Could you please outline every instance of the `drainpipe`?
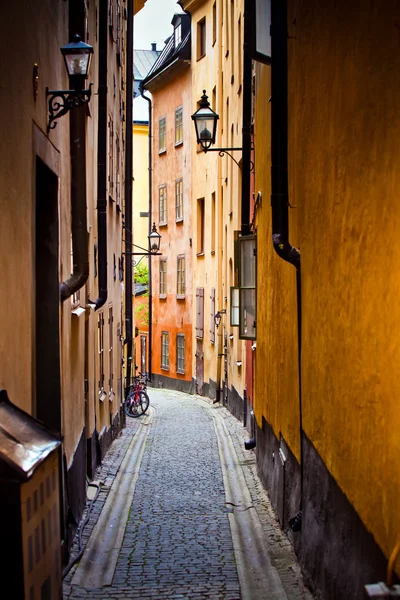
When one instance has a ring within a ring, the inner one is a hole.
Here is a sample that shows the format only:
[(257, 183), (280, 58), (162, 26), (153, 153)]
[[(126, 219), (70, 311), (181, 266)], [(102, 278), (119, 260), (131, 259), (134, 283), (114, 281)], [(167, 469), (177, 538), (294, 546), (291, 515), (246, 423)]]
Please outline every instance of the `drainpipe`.
[(128, 0), (127, 9), (127, 50), (126, 54), (127, 58), (126, 93), (126, 137), (125, 160), (125, 337), (125, 341), (127, 348), (126, 393), (127, 393), (131, 380), (133, 337), (133, 318), (132, 295), (133, 291), (132, 276), (132, 178), (133, 174), (132, 153), (133, 96), (133, 0)]
[(287, 42), (288, 37), (287, 24), (287, 0), (271, 0), (271, 156), (272, 160), (271, 173), (272, 236), (273, 246), (277, 254), (296, 268), (298, 334), (299, 407), (300, 433), (300, 510), (293, 518), (289, 520), (289, 524), (293, 531), (299, 531), (301, 527), (303, 494), (303, 470), (304, 466), (303, 449), (301, 368), (301, 294), (300, 251), (289, 243), (289, 228), (288, 209), (289, 205), (288, 184), (288, 87)]
[(98, 297), (94, 302), (96, 311), (102, 307), (107, 300), (108, 291), (107, 284), (107, 55), (108, 33), (108, 4), (107, 0), (100, 0), (99, 17), (99, 52), (98, 75), (99, 84), (98, 93), (98, 173), (97, 182), (98, 186), (97, 201), (98, 269)]
[(73, 262), (73, 272), (71, 276), (60, 284), (60, 298), (62, 303), (85, 285), (89, 275), (88, 246), (86, 194), (86, 135), (86, 107), (82, 106), (74, 109), (70, 112), (70, 144), (71, 166), (71, 222)]
[[(148, 235), (150, 236), (152, 228), (152, 103), (151, 98), (144, 95), (144, 92), (142, 82), (140, 82), (139, 88), (142, 99), (143, 98), (148, 102), (149, 108), (149, 117), (148, 134), (149, 138), (148, 155), (148, 163), (149, 179), (148, 183), (149, 189), (148, 212)], [(152, 373), (152, 297), (152, 266), (151, 255), (148, 259), (149, 287), (149, 303), (148, 307), (149, 315), (148, 349), (148, 372), (147, 376), (151, 381)]]
[(288, 142), (288, 119), (287, 96), (288, 92), (287, 77), (287, 0), (271, 0), (271, 52), (272, 56), (271, 67), (271, 152), (272, 158), (271, 177), (272, 235), (274, 249), (281, 258), (300, 269), (300, 252), (289, 243), (289, 233), (288, 210), (289, 205), (288, 192), (288, 160), (287, 156)]
[(248, 8), (245, 3), (244, 28), (243, 61), (243, 73), (242, 92), (243, 96), (242, 119), (242, 195), (241, 218), (241, 235), (250, 235), (250, 188), (251, 166), (252, 125), (251, 121), (252, 113), (252, 60), (249, 48), (251, 36), (251, 18), (246, 18), (248, 15)]

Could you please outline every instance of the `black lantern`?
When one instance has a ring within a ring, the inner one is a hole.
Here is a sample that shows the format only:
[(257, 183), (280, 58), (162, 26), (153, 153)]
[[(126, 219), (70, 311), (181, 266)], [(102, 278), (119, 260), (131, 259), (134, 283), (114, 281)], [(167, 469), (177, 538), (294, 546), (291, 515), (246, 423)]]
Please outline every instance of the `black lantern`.
[(50, 90), (46, 87), (46, 94), (49, 98), (48, 103), (49, 116), (48, 131), (55, 128), (57, 124), (56, 120), (62, 116), (68, 113), (70, 109), (79, 107), (89, 102), (91, 95), (91, 83), (88, 89), (83, 89), (85, 80), (88, 75), (93, 51), (93, 47), (81, 41), (80, 35), (75, 35), (73, 42), (61, 48), (61, 52), (64, 58), (66, 68), (69, 75), (71, 90)]
[(76, 81), (82, 81), (87, 78), (93, 53), (93, 47), (81, 41), (80, 36), (76, 34), (72, 42), (61, 48), (61, 51), (63, 55), (67, 71), (70, 78), (76, 78)]
[(206, 94), (206, 90), (203, 90), (203, 94), (200, 101), (198, 110), (191, 116), (195, 125), (197, 143), (201, 145), (204, 151), (207, 151), (211, 145), (215, 143), (217, 121), (219, 118), (218, 114), (211, 109), (208, 101), (208, 97)]
[(224, 314), (226, 314), (226, 309), (220, 309), (214, 316), (214, 321), (217, 328), (218, 329), (221, 322), (222, 316)]
[(155, 224), (155, 222), (153, 222), (152, 230), (149, 236), (148, 235), (149, 243), (149, 249), (151, 254), (155, 254), (159, 252), (160, 246), (160, 242), (161, 236), (157, 230)]

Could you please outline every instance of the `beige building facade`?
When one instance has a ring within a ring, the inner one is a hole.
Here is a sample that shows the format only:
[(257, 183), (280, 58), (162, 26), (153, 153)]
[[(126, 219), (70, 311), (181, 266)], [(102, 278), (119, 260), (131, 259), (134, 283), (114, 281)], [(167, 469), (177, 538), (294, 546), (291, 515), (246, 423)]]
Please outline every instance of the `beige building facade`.
[[(86, 2), (16, 2), (2, 9), (1, 52), (13, 58), (4, 64), (3, 77), (9, 82), (0, 95), (2, 123), (0, 186), (1, 221), (0, 254), (1, 299), (0, 304), (0, 388), (5, 388), (11, 401), (63, 436), (63, 468), (60, 483), (63, 518), (61, 529), (65, 561), (72, 535), (86, 501), (86, 473), (90, 476), (123, 424), (122, 348), (124, 333), (122, 215), (125, 208), (124, 189), (125, 105), (127, 22), (123, 15), (130, 4), (129, 18), (133, 19), (132, 5), (123, 0)], [(84, 86), (91, 89), (90, 101), (84, 106), (58, 116), (49, 129), (50, 90), (67, 90), (71, 88), (60, 49), (71, 41), (75, 34), (94, 48), (90, 71)], [(144, 2), (135, 2), (134, 11), (142, 8)]]

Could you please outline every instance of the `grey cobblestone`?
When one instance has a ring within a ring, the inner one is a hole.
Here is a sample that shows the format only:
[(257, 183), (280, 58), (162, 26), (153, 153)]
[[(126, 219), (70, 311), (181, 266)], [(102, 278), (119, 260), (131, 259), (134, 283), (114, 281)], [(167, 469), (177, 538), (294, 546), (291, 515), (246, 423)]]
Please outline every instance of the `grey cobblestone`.
[[(165, 390), (150, 390), (151, 402), (156, 411), (149, 433), (123, 541), (111, 586), (87, 589), (71, 585), (76, 566), (65, 577), (63, 586), (64, 600), (100, 599), (105, 600), (170, 600), (241, 600), (240, 587), (236, 567), (228, 516), (231, 509), (225, 506), (225, 495), (216, 437), (211, 415), (205, 399)], [(272, 509), (267, 495), (257, 475), (254, 452), (244, 451), (244, 441), (248, 436), (242, 425), (222, 406), (219, 411), (232, 438), (252, 499), (260, 518), (270, 550), (271, 558), (281, 578), (288, 600), (311, 600), (312, 596), (305, 587), (291, 543), (281, 529)], [(132, 438), (141, 426), (141, 419), (128, 419), (126, 428), (112, 445), (96, 475), (96, 481), (100, 482), (101, 490), (92, 508), (81, 540), (84, 547), (107, 499), (109, 490), (127, 451)], [(72, 557), (79, 551), (77, 538), (72, 551)]]

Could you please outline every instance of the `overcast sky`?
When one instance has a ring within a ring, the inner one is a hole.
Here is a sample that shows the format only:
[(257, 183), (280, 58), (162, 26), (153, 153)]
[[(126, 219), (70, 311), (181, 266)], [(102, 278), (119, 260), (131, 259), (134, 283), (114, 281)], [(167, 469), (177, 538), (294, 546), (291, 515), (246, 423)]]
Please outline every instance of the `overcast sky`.
[(163, 49), (165, 39), (172, 34), (172, 30), (171, 21), (174, 14), (183, 12), (181, 8), (177, 3), (177, 0), (147, 0), (145, 6), (134, 16), (134, 48), (140, 50), (151, 49), (151, 43), (156, 41), (158, 50)]

